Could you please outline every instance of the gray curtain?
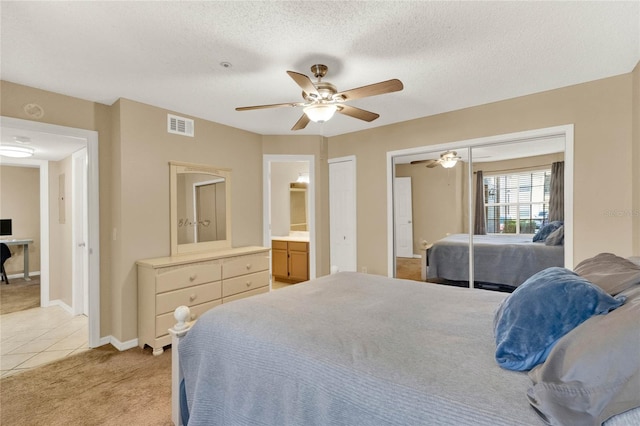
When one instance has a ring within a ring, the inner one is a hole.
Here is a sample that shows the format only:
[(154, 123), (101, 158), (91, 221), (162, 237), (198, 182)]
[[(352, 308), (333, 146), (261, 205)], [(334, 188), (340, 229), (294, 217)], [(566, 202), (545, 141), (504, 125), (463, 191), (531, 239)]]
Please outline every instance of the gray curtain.
[(550, 182), (549, 220), (550, 221), (564, 221), (564, 161), (552, 163)]
[(474, 218), (474, 235), (486, 235), (486, 226), (484, 193), (483, 172), (477, 170), (476, 175), (475, 207)]

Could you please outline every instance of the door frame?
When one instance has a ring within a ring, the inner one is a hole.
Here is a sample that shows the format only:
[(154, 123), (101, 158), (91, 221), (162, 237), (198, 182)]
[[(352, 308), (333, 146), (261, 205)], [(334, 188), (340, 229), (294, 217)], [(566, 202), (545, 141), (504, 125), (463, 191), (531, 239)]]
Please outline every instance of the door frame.
[[(100, 251), (99, 180), (98, 131), (93, 131), (8, 117), (0, 116), (0, 127), (7, 127), (57, 135), (75, 137), (86, 141), (87, 157), (87, 202), (88, 228), (89, 280), (88, 297), (89, 301), (88, 326), (88, 347), (100, 347)], [(43, 160), (28, 160), (14, 161), (13, 164), (37, 164), (40, 168), (41, 252), (41, 307), (50, 305), (49, 294), (49, 207), (48, 162)], [(7, 160), (4, 164), (10, 164)]]
[[(74, 316), (82, 314), (88, 315), (89, 311), (88, 304), (88, 270), (89, 258), (87, 245), (88, 235), (87, 174), (87, 147), (72, 153), (72, 252), (72, 308)], [(78, 202), (77, 192), (82, 190), (82, 203)], [(80, 170), (77, 165), (77, 160), (84, 161), (84, 166)]]
[[(275, 162), (308, 162), (309, 168), (309, 181), (307, 191), (308, 196), (309, 230), (309, 275), (310, 279), (316, 278), (316, 200), (315, 189), (316, 185), (315, 164), (315, 155), (279, 155), (265, 154), (263, 157), (263, 246), (271, 248), (271, 164)], [(271, 274), (271, 263), (270, 266), (270, 276)]]
[[(395, 157), (433, 151), (456, 150), (476, 148), (481, 146), (521, 142), (555, 136), (562, 136), (565, 140), (564, 160), (565, 166), (564, 182), (565, 188), (564, 194), (565, 198), (565, 239), (564, 260), (565, 268), (572, 269), (574, 260), (573, 239), (573, 199), (574, 177), (574, 124), (563, 125), (511, 133), (438, 144), (417, 147), (387, 152), (387, 246), (388, 276), (393, 278), (395, 271), (395, 251), (393, 209), (393, 184), (395, 176)], [(473, 282), (473, 252), (470, 250), (469, 263), (469, 272), (470, 282)], [(468, 203), (471, 207), (472, 199), (472, 191), (468, 191)], [(472, 188), (472, 174), (468, 174), (468, 186)], [(468, 221), (472, 230), (472, 218), (469, 214)]]

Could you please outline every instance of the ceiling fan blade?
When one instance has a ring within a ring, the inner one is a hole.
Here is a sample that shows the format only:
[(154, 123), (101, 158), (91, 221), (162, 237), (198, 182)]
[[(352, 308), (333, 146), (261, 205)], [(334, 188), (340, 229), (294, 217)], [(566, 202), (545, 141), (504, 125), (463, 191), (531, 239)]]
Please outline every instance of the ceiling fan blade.
[(439, 164), (440, 164), (440, 160), (433, 160), (433, 162), (432, 163), (427, 165), (426, 167), (430, 168), (434, 168), (435, 167)]
[(238, 107), (234, 109), (237, 111), (255, 110), (258, 109), (274, 108), (281, 107), (295, 107), (304, 105), (303, 103), (293, 102), (289, 103), (274, 104), (264, 105), (251, 106), (243, 107)]
[(309, 77), (303, 74), (292, 71), (287, 71), (287, 74), (301, 87), (304, 92), (308, 94), (312, 94), (318, 98), (321, 97), (313, 83)]
[(393, 92), (399, 91), (403, 89), (403, 83), (397, 79), (393, 79), (349, 90), (336, 94), (346, 101)]
[(351, 117), (370, 122), (378, 118), (379, 114), (368, 111), (362, 109), (347, 105), (342, 104), (338, 106), (337, 112)]
[(438, 161), (436, 160), (431, 159), (428, 159), (424, 160), (415, 160), (410, 162), (411, 165), (417, 164), (428, 163), (432, 163)]
[(306, 114), (303, 114), (300, 118), (295, 124), (292, 128), (291, 130), (300, 130), (305, 128), (310, 121), (310, 120)]

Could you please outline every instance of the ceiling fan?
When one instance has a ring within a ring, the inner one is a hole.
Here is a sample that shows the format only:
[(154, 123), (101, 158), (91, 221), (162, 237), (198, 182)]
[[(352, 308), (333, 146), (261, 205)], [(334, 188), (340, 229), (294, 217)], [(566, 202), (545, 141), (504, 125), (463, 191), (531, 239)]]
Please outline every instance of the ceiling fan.
[(276, 104), (241, 107), (236, 108), (237, 111), (243, 111), (259, 109), (283, 107), (303, 107), (304, 113), (290, 130), (303, 130), (310, 121), (322, 123), (329, 120), (335, 112), (369, 122), (378, 118), (379, 114), (344, 104), (351, 100), (403, 90), (403, 83), (397, 79), (393, 79), (340, 92), (334, 85), (326, 81), (322, 81), (328, 70), (327, 66), (320, 64), (315, 64), (310, 68), (317, 81), (313, 82), (308, 76), (292, 71), (286, 72), (302, 89), (303, 102), (295, 102)]
[(409, 164), (414, 164), (427, 163), (425, 167), (431, 168), (435, 167), (439, 164), (445, 168), (451, 168), (455, 166), (457, 162), (461, 157), (457, 155), (457, 151), (446, 151), (440, 155), (439, 159), (418, 160), (413, 161)]

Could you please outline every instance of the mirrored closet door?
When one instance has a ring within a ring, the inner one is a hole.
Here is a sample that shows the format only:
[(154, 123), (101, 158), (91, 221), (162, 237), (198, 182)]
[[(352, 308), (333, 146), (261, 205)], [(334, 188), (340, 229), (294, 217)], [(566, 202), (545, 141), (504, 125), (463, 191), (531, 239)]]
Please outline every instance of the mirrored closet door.
[[(424, 152), (395, 156), (393, 160), (394, 178), (394, 198), (396, 194), (395, 181), (409, 177), (412, 209), (413, 259), (409, 260), (395, 249), (395, 276), (434, 283), (511, 292), (534, 273), (551, 266), (564, 266), (565, 253), (564, 236), (564, 179), (565, 135), (551, 135), (547, 137), (436, 150), (426, 147)], [(404, 265), (420, 263), (420, 276), (410, 273)], [(394, 219), (398, 220), (397, 203), (394, 203)]]

